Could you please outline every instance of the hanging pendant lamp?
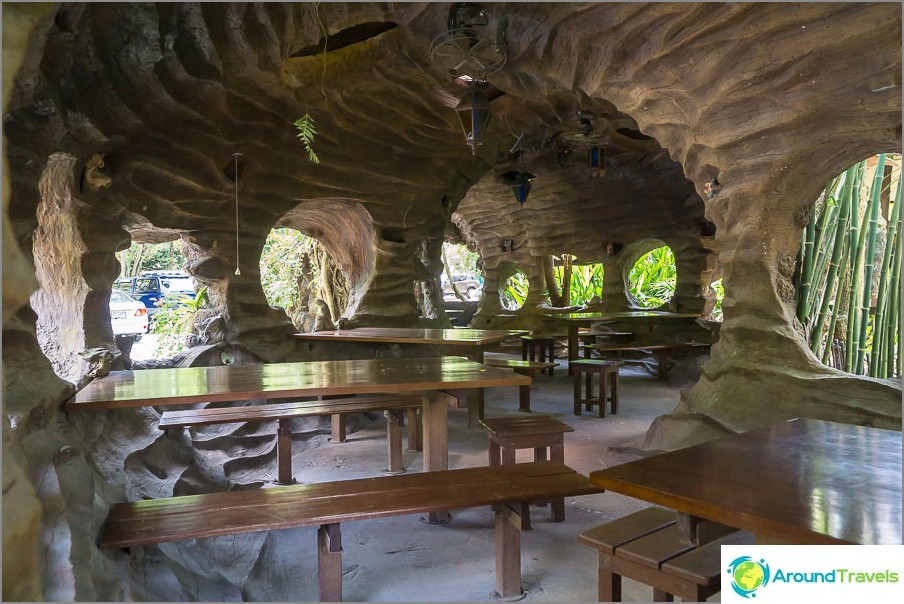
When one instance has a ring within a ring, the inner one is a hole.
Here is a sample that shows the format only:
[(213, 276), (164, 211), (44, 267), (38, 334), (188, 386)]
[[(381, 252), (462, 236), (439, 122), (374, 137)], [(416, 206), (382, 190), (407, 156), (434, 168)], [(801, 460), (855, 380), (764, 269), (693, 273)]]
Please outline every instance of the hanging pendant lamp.
[(476, 155), (477, 147), (481, 145), (491, 116), (489, 102), (483, 90), (484, 83), (477, 80), (472, 80), (467, 91), (458, 104), (455, 109), (463, 131), (467, 145), (472, 149), (472, 154)]

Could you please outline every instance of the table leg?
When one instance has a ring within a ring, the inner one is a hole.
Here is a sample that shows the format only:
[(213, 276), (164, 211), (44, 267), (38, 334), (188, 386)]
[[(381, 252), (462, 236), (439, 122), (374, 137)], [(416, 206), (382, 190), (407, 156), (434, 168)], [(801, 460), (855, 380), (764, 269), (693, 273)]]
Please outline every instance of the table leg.
[[(423, 414), (424, 440), (423, 467), (425, 471), (435, 471), (448, 469), (448, 435), (447, 412), (450, 399), (450, 395), (435, 391), (424, 394)], [(447, 511), (429, 512), (425, 521), (431, 524), (444, 523), (452, 518)]]
[(387, 443), (388, 465), (387, 472), (393, 474), (401, 473), (405, 472), (402, 453), (402, 412), (398, 410), (383, 411), (387, 421)]
[(331, 417), (331, 442), (336, 443), (342, 443), (346, 442), (346, 418), (344, 414), (333, 414)]
[(658, 361), (658, 379), (662, 381), (667, 381), (668, 365), (668, 356), (667, 351), (660, 351), (656, 354)]
[(600, 550), (599, 557), (598, 584), (598, 602), (622, 602), (622, 579), (621, 575), (612, 572), (611, 567), (612, 554), (606, 554)]
[(342, 602), (342, 555), (340, 525), (336, 523), (320, 525), (317, 532), (318, 548), (318, 581), (319, 601), (324, 602)]
[(599, 412), (598, 416), (601, 418), (605, 417), (606, 406), (607, 402), (607, 385), (608, 377), (607, 372), (604, 370), (599, 373)]
[[(484, 419), (484, 389), (480, 388), (476, 389), (471, 389), (467, 390), (468, 411), (468, 428), (479, 428), (479, 420)], [(469, 350), (465, 356), (470, 360), (482, 364), (484, 361), (484, 349), (477, 350)]]
[(521, 530), (522, 520), (517, 509), (509, 505), (501, 505), (495, 515), (496, 566), (496, 588), (497, 596), (501, 598), (513, 598), (522, 595), (521, 580)]
[(571, 362), (578, 359), (578, 351), (579, 347), (578, 342), (578, 332), (579, 326), (576, 324), (569, 324), (568, 329), (568, 357), (569, 365), (568, 374), (573, 376), (573, 371), (571, 368)]
[(422, 435), (423, 435), (421, 419), (422, 413), (420, 409), (409, 409), (407, 412), (407, 443), (406, 452), (419, 452), (423, 451)]
[[(564, 435), (559, 435), (552, 443), (549, 447), (550, 460), (554, 462), (565, 464), (564, 447)], [(565, 518), (565, 504), (564, 497), (552, 499), (550, 503), (551, 522), (563, 522)]]
[(524, 412), (531, 412), (530, 402), (531, 394), (531, 385), (524, 385), (519, 387), (519, 411)]

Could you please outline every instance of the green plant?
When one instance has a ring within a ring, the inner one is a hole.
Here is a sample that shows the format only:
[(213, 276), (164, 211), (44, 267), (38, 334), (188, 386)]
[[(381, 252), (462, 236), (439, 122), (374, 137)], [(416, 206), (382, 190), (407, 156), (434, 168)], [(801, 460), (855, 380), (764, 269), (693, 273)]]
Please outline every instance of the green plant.
[(716, 303), (711, 314), (713, 320), (721, 321), (723, 317), (722, 304), (724, 297), (724, 288), (722, 280), (720, 279), (711, 284), (712, 289), (716, 292)]
[[(602, 295), (604, 269), (602, 263), (582, 265), (571, 265), (571, 272), (569, 305), (579, 305), (588, 303), (591, 299)], [(555, 266), (554, 271), (556, 279), (556, 286), (563, 291), (564, 266)]]
[(167, 243), (155, 244), (137, 243), (133, 242), (128, 250), (124, 250), (117, 254), (121, 267), (121, 277), (137, 276), (147, 271), (180, 270), (186, 261), (180, 241), (172, 241)]
[(519, 270), (510, 276), (506, 281), (501, 292), (500, 299), (503, 307), (507, 310), (517, 310), (521, 308), (526, 300), (528, 293), (529, 286), (527, 277), (523, 271)]
[(301, 140), (307, 150), (309, 161), (316, 164), (320, 163), (319, 158), (313, 149), (313, 140), (317, 133), (313, 117), (309, 113), (305, 113), (305, 115), (295, 121), (294, 124), (297, 130), (296, 136)]
[(641, 308), (656, 308), (665, 304), (671, 299), (675, 292), (677, 273), (674, 255), (669, 247), (665, 246), (652, 250), (637, 261), (629, 273), (629, 292)]
[(186, 337), (192, 332), (194, 315), (200, 309), (208, 307), (207, 287), (202, 287), (193, 298), (187, 295), (173, 296), (167, 296), (159, 303), (159, 307), (152, 317), (151, 332), (159, 335), (155, 355), (160, 358), (171, 356), (186, 348)]

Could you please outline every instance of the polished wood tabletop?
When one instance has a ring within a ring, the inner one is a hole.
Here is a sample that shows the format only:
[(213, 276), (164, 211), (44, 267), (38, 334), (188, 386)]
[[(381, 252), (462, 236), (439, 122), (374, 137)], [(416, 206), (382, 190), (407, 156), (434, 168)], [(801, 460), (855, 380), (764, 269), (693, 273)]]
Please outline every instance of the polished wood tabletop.
[(559, 314), (547, 314), (546, 316), (570, 322), (583, 323), (588, 323), (622, 319), (645, 318), (675, 319), (692, 318), (700, 318), (702, 315), (695, 313), (678, 313), (662, 311), (628, 311), (606, 312), (574, 312)]
[(682, 513), (753, 532), (768, 539), (795, 544), (902, 544), (902, 438), (901, 432), (808, 419), (798, 419), (590, 473), (591, 482), (600, 487), (673, 509)]
[(355, 329), (299, 333), (293, 335), (295, 339), (310, 341), (353, 341), (381, 343), (424, 344), (480, 347), (501, 342), (507, 339), (528, 333), (528, 330), (493, 330), (471, 329), (431, 329), (409, 328), (355, 328)]
[(173, 406), (207, 402), (239, 401), (254, 398), (276, 398), (310, 396), (363, 394), (530, 385), (531, 379), (507, 370), (485, 366), (461, 357), (444, 357), (348, 360), (188, 368), (153, 369), (133, 371), (116, 371), (92, 381), (65, 404), (66, 411), (152, 406)]

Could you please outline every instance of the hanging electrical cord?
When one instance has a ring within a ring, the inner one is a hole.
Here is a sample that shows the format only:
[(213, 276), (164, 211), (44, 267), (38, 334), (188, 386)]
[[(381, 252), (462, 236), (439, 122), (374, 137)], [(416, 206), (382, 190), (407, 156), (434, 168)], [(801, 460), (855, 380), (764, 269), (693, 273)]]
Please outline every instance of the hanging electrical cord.
[(238, 184), (239, 174), (238, 161), (239, 157), (243, 157), (243, 154), (237, 152), (232, 154), (235, 162), (235, 224), (236, 246), (236, 265), (235, 276), (241, 276), (239, 260), (239, 212), (239, 182)]

